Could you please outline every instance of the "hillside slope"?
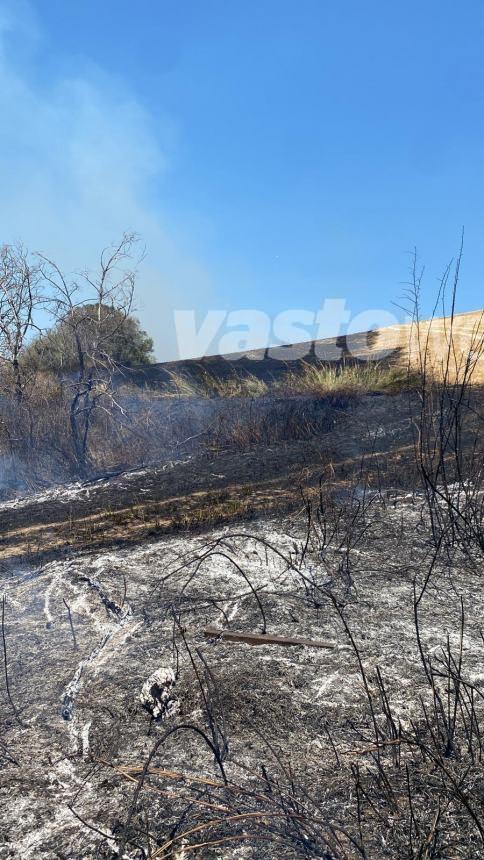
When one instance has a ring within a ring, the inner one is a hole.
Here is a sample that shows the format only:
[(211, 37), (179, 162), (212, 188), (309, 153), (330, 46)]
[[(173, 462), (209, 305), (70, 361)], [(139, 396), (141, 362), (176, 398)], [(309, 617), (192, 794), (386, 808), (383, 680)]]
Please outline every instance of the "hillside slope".
[[(197, 377), (205, 371), (222, 378), (237, 372), (250, 373), (264, 380), (277, 379), (291, 367), (303, 361), (335, 362), (350, 358), (357, 361), (382, 360), (404, 366), (418, 366), (419, 358), (427, 346), (432, 367), (439, 369), (445, 361), (450, 342), (454, 355), (453, 364), (459, 366), (476, 343), (484, 338), (484, 310), (455, 314), (452, 324), (448, 316), (421, 321), (419, 325), (409, 323), (348, 335), (223, 355), (214, 355), (201, 358), (154, 364), (150, 366), (126, 371), (127, 377), (141, 384), (155, 385), (167, 382), (174, 373)], [(481, 355), (474, 372), (474, 382), (484, 382), (484, 359)]]

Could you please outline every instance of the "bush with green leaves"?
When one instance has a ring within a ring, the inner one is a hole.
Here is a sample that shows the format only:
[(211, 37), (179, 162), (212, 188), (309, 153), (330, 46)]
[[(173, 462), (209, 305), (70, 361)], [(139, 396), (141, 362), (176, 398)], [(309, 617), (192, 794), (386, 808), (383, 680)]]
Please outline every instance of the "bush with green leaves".
[(107, 360), (119, 366), (129, 367), (151, 363), (153, 359), (153, 341), (141, 327), (139, 321), (133, 316), (124, 314), (121, 310), (103, 305), (86, 304), (73, 309), (68, 319), (62, 320), (54, 327), (33, 341), (26, 352), (25, 361), (34, 369), (55, 372), (74, 371), (79, 369), (78, 349), (74, 335), (75, 330), (83, 341), (83, 351), (89, 363), (89, 355), (97, 349), (100, 341)]

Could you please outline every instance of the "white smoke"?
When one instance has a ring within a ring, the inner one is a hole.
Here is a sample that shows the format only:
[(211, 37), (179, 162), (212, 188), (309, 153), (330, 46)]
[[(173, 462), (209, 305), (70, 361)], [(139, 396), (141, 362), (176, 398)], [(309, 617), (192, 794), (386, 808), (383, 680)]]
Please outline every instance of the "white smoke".
[(48, 44), (48, 33), (43, 33), (30, 5), (17, 0), (15, 4), (0, 0), (0, 183), (3, 191), (0, 218), (0, 242), (22, 241), (33, 250), (41, 250), (72, 270), (94, 265), (101, 248), (118, 238), (124, 230), (139, 232), (147, 246), (147, 259), (140, 272), (138, 296), (139, 317), (154, 337), (160, 359), (177, 358), (172, 307), (180, 307), (180, 294), (186, 307), (195, 307), (201, 295), (211, 291), (211, 280), (202, 263), (197, 262), (167, 226), (170, 217), (163, 204), (163, 179), (171, 164), (168, 153), (176, 136), (174, 118), (152, 117), (126, 83), (113, 80), (106, 71), (87, 63), (68, 76), (44, 74), (43, 61), (49, 50), (63, 50)]

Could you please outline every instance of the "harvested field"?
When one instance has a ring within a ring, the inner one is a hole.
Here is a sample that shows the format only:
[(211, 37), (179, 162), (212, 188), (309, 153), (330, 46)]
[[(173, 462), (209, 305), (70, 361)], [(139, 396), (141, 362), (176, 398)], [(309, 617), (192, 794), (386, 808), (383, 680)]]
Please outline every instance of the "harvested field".
[[(270, 386), (275, 381), (280, 382), (289, 373), (297, 372), (304, 363), (333, 365), (346, 361), (366, 364), (369, 360), (406, 369), (409, 364), (415, 369), (419, 370), (421, 356), (427, 352), (430, 366), (437, 373), (446, 365), (449, 344), (453, 344), (451, 367), (453, 373), (461, 367), (474, 343), (481, 341), (484, 333), (484, 311), (455, 314), (452, 324), (448, 316), (391, 326), (386, 328), (318, 340), (227, 355), (206, 356), (202, 359), (163, 363), (129, 372), (127, 377), (139, 384), (155, 388), (169, 384), (176, 379), (203, 385), (204, 379), (216, 381), (230, 380), (236, 375), (254, 380), (254, 389), (257, 380)], [(480, 362), (474, 377), (475, 384), (484, 382), (484, 364)]]

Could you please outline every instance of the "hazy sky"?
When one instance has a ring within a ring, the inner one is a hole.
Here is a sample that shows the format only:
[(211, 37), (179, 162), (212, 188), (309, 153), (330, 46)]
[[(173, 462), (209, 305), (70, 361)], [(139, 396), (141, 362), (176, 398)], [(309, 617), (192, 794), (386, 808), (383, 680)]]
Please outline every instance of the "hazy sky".
[(33, 0), (29, 3), (0, 1), (0, 241), (21, 239), (73, 269), (92, 263), (99, 249), (126, 229), (140, 232), (149, 251), (139, 279), (138, 308), (143, 324), (155, 337), (160, 359), (176, 355), (172, 309), (195, 309), (200, 322), (207, 311), (253, 309), (273, 315), (295, 307), (317, 312), (325, 298), (345, 299), (352, 316), (370, 308), (389, 309), (401, 296), (415, 244), (427, 269), (428, 308), (440, 272), (458, 248), (461, 226), (466, 226), (466, 245), (458, 310), (481, 307), (484, 270), (484, 5), (481, 0), (407, 0), (403, 2), (347, 0), (169, 0)]

